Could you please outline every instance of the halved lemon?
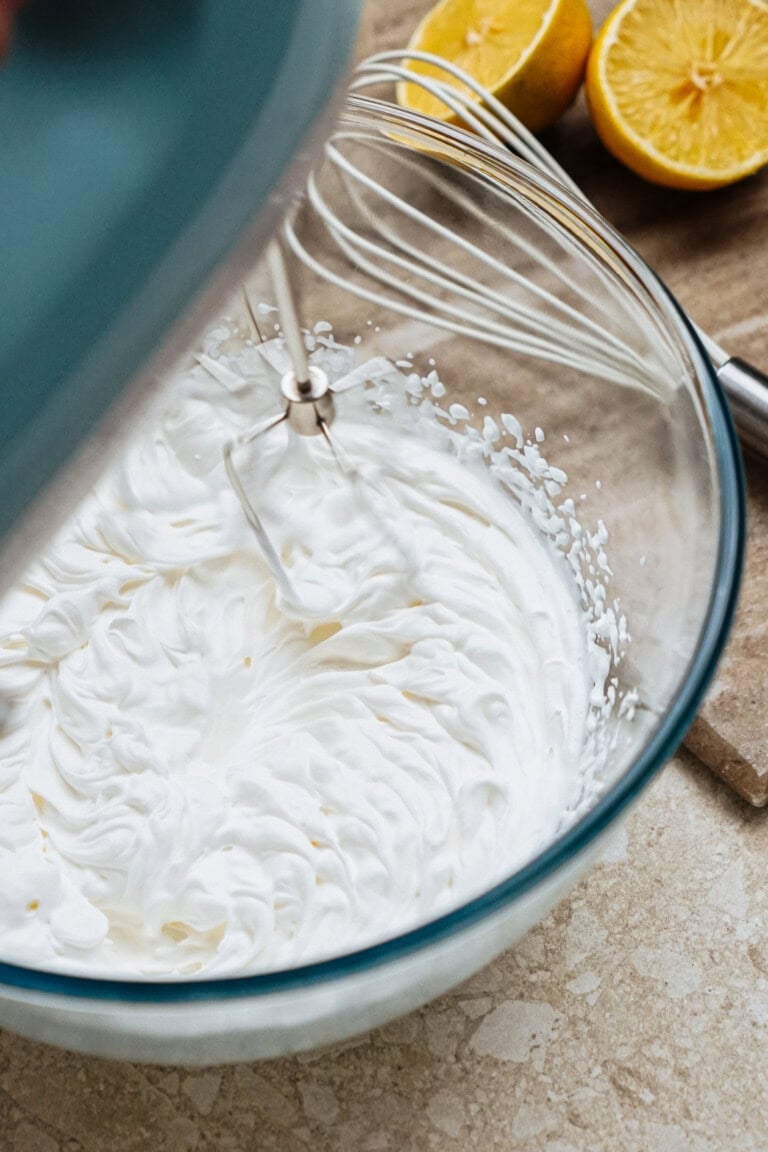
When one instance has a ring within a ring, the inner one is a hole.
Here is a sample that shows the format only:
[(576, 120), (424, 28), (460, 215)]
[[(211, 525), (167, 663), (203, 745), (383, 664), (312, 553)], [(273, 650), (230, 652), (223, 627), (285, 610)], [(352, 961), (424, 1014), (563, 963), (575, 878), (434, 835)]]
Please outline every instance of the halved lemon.
[[(556, 120), (572, 101), (583, 79), (592, 34), (590, 14), (585, 0), (441, 0), (424, 18), (409, 42), (408, 49), (430, 52), (459, 65), (517, 115), (532, 131), (542, 128)], [(455, 119), (446, 105), (414, 83), (403, 82), (398, 86), (397, 99), (402, 106), (446, 120)], [(464, 87), (431, 65), (413, 61), (407, 65), (414, 71), (437, 76), (459, 87)]]
[(589, 107), (597, 131), (608, 150), (645, 179), (680, 189), (707, 189), (731, 183), (753, 173), (768, 162), (768, 2), (764, 0), (623, 0), (608, 18), (589, 55), (586, 88)]

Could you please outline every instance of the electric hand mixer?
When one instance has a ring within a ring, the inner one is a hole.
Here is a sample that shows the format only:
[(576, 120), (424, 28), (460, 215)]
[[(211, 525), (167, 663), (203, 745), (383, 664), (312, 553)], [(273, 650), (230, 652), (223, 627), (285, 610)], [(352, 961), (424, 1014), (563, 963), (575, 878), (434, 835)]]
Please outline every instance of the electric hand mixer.
[(241, 278), (284, 214), (287, 198), (304, 180), (317, 144), (330, 129), (357, 23), (360, 0), (227, 0), (171, 0), (159, 5), (150, 0), (50, 0), (39, 0), (20, 15), (14, 49), (0, 71), (0, 405), (0, 588), (5, 588), (97, 477), (124, 431), (137, 398), (148, 392), (161, 367), (188, 343), (228, 287)]

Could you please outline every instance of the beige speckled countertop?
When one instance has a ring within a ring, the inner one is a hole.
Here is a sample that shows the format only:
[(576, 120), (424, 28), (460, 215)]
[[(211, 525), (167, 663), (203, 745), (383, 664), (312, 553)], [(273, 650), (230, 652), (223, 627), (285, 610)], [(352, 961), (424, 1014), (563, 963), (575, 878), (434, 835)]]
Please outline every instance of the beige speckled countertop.
[[(0, 1035), (0, 1152), (460, 1152), (766, 1152), (768, 1145), (768, 812), (749, 808), (686, 752), (670, 764), (617, 833), (603, 859), (565, 902), (514, 949), (454, 993), (385, 1029), (325, 1053), (265, 1064), (190, 1071), (104, 1062), (70, 1055), (5, 1034)], [(593, 136), (583, 106), (577, 106), (547, 140), (603, 211), (655, 265), (699, 321), (756, 363), (768, 364), (768, 326), (765, 322), (768, 240), (768, 173), (732, 190), (696, 198), (645, 187), (605, 156)], [(369, 9), (366, 45), (403, 42), (426, 5), (423, 0), (374, 0)], [(755, 659), (760, 612), (743, 625)], [(766, 472), (753, 468), (750, 482), (765, 506)], [(739, 660), (730, 659), (727, 674), (738, 685)], [(598, 22), (611, 4), (601, 0), (593, 5)]]

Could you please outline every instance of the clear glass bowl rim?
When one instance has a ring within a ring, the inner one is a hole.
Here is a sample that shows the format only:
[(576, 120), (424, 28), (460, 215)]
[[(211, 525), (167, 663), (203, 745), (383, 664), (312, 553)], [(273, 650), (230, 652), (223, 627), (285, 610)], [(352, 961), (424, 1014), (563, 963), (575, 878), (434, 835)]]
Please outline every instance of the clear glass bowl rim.
[[(743, 563), (746, 514), (745, 487), (738, 442), (728, 406), (714, 368), (692, 325), (671, 293), (626, 241), (594, 211), (552, 179), (518, 159), (449, 124), (440, 124), (439, 130), (449, 144), (459, 145), (469, 157), (505, 164), (521, 186), (531, 185), (542, 198), (554, 201), (587, 226), (618, 257), (684, 345), (697, 374), (711, 424), (720, 488), (721, 517), (715, 574), (708, 607), (696, 649), (670, 708), (627, 771), (572, 828), (563, 834), (532, 861), (489, 890), (448, 913), (386, 941), (338, 957), (290, 969), (254, 975), (179, 981), (122, 980), (48, 972), (0, 961), (0, 985), (75, 999), (143, 1003), (182, 1003), (261, 996), (333, 981), (381, 966), (426, 948), (502, 910), (567, 864), (608, 828), (662, 767), (681, 743), (715, 670), (734, 615)], [(416, 133), (425, 131), (435, 139), (435, 121), (376, 99), (348, 96), (345, 109), (356, 119), (367, 118), (372, 129), (391, 129), (395, 123)]]

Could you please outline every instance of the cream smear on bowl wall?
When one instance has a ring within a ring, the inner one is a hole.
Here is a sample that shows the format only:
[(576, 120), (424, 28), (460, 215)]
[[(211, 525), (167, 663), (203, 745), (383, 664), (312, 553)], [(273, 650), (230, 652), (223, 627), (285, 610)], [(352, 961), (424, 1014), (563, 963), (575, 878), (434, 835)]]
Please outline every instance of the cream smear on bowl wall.
[(223, 469), (222, 443), (273, 411), (287, 354), (279, 337), (257, 346), (225, 322), (208, 335), (200, 362), (171, 378), (128, 449), (0, 607), (0, 695), (11, 702), (0, 745), (0, 959), (41, 969), (87, 975), (178, 979), (276, 970), (339, 955), (399, 934), (468, 900), (525, 864), (581, 814), (600, 790), (606, 756), (635, 700), (616, 677), (629, 634), (618, 604), (611, 599), (606, 526), (582, 527), (563, 474), (543, 456), (540, 429), (527, 440), (512, 413), (471, 422), (467, 408), (451, 402), (438, 374), (339, 345), (325, 322), (307, 336), (312, 358), (335, 382), (355, 372), (368, 386), (340, 396), (337, 432), (351, 476), (343, 481), (320, 438), (266, 441), (251, 467), (267, 521), (305, 609), (281, 600)]

